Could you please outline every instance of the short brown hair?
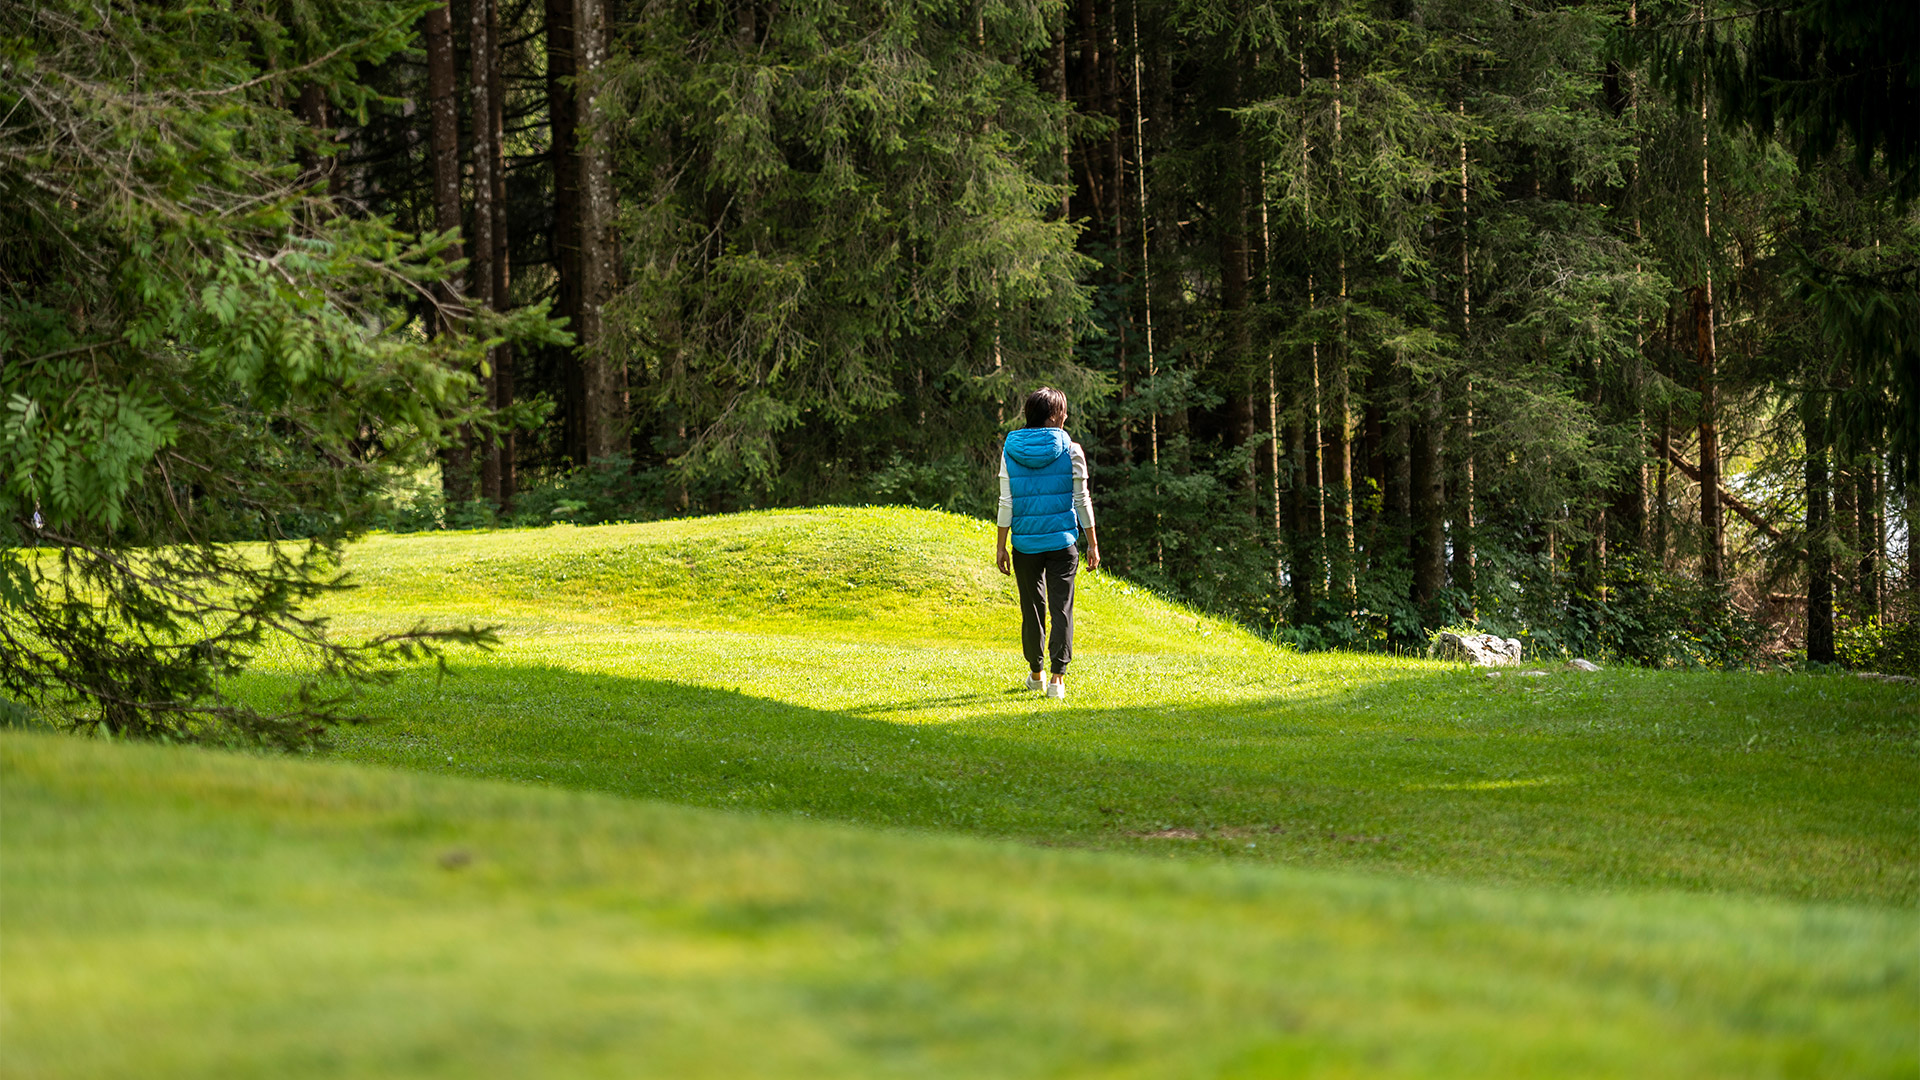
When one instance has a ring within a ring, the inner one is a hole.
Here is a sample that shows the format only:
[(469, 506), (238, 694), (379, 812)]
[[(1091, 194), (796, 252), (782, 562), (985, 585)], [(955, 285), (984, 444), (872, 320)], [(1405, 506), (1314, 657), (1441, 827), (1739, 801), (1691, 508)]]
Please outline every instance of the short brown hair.
[(1024, 411), (1027, 427), (1034, 428), (1049, 426), (1055, 419), (1064, 417), (1067, 410), (1067, 399), (1062, 391), (1049, 387), (1042, 387), (1029, 394), (1024, 403)]

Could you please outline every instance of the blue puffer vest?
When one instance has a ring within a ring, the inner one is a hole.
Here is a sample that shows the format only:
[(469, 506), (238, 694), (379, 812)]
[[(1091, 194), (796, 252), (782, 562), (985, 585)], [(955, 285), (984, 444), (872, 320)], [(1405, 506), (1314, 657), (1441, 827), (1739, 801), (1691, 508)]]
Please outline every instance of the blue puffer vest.
[(1056, 551), (1076, 545), (1078, 524), (1073, 505), (1071, 440), (1061, 428), (1025, 428), (1012, 431), (1003, 444), (1013, 508), (1012, 543), (1015, 550), (1028, 554)]

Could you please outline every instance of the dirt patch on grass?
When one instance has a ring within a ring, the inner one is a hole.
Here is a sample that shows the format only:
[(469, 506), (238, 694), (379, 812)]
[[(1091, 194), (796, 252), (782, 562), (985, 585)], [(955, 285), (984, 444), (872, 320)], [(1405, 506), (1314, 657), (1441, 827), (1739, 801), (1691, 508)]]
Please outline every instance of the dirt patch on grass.
[(1280, 825), (1263, 824), (1250, 826), (1230, 826), (1219, 829), (1218, 834), (1223, 837), (1233, 839), (1242, 839), (1253, 837), (1279, 834), (1287, 831)]

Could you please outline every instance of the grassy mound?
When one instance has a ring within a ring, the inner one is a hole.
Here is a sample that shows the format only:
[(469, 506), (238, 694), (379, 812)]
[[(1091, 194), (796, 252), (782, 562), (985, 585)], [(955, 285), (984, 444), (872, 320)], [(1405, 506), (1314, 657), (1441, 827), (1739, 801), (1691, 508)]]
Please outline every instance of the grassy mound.
[(8, 734), (0, 737), (5, 1071), (16, 1076), (1054, 1076), (1911, 1076), (1919, 940), (1911, 913), (1689, 896), (1571, 897), (1245, 866), (1173, 864), (699, 811), (579, 794), (322, 764)]
[[(335, 607), (340, 614), (379, 617), (401, 612), (498, 620), (685, 627), (926, 644), (1003, 641), (1013, 586), (993, 568), (994, 529), (991, 523), (951, 514), (899, 508), (776, 510), (635, 525), (371, 537), (355, 547), (347, 565), (364, 591)], [(1097, 573), (1082, 575), (1076, 603), (1079, 623), (1109, 651), (1197, 652), (1237, 650), (1254, 641), (1242, 632)]]

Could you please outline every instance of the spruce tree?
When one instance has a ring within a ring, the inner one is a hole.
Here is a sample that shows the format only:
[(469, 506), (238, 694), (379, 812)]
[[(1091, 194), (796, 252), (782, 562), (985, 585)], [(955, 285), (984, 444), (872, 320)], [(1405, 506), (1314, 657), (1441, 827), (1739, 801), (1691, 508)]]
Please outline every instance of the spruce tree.
[[(472, 399), (480, 344), (500, 333), (544, 335), (537, 310), (510, 324), (494, 320), (431, 337), (409, 330), (408, 302), (435, 304), (451, 236), (409, 237), (386, 219), (357, 217), (339, 192), (331, 130), (311, 125), (320, 111), (365, 121), (371, 96), (356, 72), (406, 47), (419, 7), (400, 3), (302, 6), (295, 21), (253, 8), (177, 10), (172, 4), (52, 2), (0, 7), (0, 372), (0, 658), (0, 686), (64, 723), (127, 735), (307, 746), (351, 713), (350, 682), (380, 676), (383, 661), (436, 653), (447, 641), (485, 642), (485, 631), (417, 629), (343, 644), (302, 607), (343, 583), (336, 573), (340, 544), (374, 519), (391, 466), (417, 463), (458, 423), (492, 424)], [(312, 658), (320, 675), (279, 706), (262, 708), (230, 697), (224, 688), (270, 638), (290, 642)]]

